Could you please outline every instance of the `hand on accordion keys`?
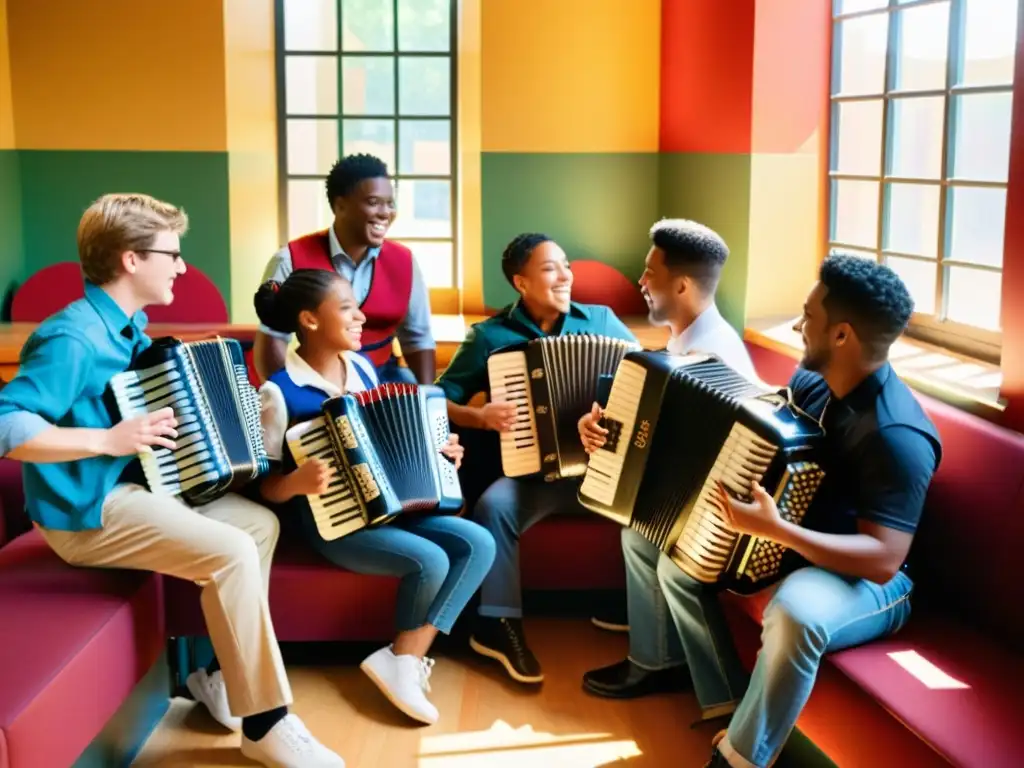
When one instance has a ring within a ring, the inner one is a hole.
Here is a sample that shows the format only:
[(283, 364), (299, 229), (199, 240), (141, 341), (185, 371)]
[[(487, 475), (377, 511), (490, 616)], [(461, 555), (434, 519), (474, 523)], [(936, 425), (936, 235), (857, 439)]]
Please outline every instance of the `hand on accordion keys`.
[(326, 461), (314, 457), (306, 461), (289, 475), (291, 495), (321, 495), (326, 493), (332, 477), (331, 467)]
[(601, 407), (595, 402), (592, 406), (591, 411), (583, 415), (578, 422), (580, 437), (587, 454), (591, 454), (600, 449), (607, 441), (608, 430), (600, 426), (599, 422), (603, 414)]
[(517, 419), (516, 407), (513, 403), (503, 402), (490, 402), (481, 407), (480, 414), (484, 429), (501, 432), (508, 431), (515, 426)]
[(754, 483), (752, 490), (753, 502), (742, 502), (730, 496), (721, 481), (717, 481), (718, 494), (717, 505), (724, 523), (732, 530), (738, 533), (751, 535), (772, 540), (776, 540), (783, 523), (782, 517), (774, 500), (760, 484)]
[(445, 456), (454, 463), (456, 470), (460, 468), (464, 452), (464, 447), (459, 442), (459, 438), (457, 434), (450, 434), (447, 443), (441, 446), (439, 450), (441, 454)]
[(171, 407), (165, 407), (152, 412), (121, 421), (107, 430), (103, 437), (103, 454), (111, 456), (127, 456), (149, 451), (155, 446), (174, 450), (175, 446), (173, 439), (179, 436), (176, 429), (178, 422)]

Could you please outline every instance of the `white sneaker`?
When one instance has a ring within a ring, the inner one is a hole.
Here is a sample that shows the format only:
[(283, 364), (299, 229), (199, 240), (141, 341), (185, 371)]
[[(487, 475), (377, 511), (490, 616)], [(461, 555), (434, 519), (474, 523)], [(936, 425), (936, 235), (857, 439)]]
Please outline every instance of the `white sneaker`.
[(231, 714), (225, 683), (220, 669), (209, 675), (203, 667), (188, 676), (186, 686), (196, 701), (204, 705), (214, 719), (226, 728), (233, 731), (241, 731), (242, 719)]
[(270, 768), (345, 768), (345, 763), (342, 758), (318, 742), (310, 733), (302, 721), (294, 714), (288, 714), (274, 725), (263, 738), (255, 742), (250, 740), (243, 735), (241, 742), (241, 753), (246, 757)]
[(429, 679), (434, 663), (433, 659), (416, 657), (411, 655), (395, 655), (390, 646), (378, 650), (366, 658), (361, 664), (361, 668), (395, 706), (410, 717), (428, 724), (436, 723), (439, 715), (437, 709), (427, 698), (425, 694), (430, 690)]

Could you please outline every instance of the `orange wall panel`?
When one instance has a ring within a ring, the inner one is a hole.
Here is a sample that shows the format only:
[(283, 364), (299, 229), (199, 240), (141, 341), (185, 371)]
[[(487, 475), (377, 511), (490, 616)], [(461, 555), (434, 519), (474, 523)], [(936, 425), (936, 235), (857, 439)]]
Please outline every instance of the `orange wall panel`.
[(175, 0), (172, 13), (166, 4), (128, 0), (85, 2), (78, 0), (7, 0), (15, 126), (19, 149), (226, 151), (225, 65), (223, 9), (221, 0)]
[(661, 49), (660, 151), (666, 152), (750, 153), (751, 149), (751, 132), (755, 11), (755, 0), (663, 0), (662, 7)]
[(0, 0), (0, 150), (15, 148), (15, 140), (11, 83), (11, 73), (8, 28), (6, 5), (7, 0)]

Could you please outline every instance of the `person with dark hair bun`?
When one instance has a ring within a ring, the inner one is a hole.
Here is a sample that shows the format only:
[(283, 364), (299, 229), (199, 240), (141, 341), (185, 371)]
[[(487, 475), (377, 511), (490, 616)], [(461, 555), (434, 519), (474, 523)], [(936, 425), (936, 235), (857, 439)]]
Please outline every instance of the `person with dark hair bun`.
[[(607, 306), (579, 304), (571, 300), (573, 276), (566, 254), (549, 235), (530, 231), (511, 239), (501, 257), (501, 270), (520, 298), (486, 321), (473, 325), (437, 384), (447, 393), (450, 420), (463, 429), (488, 432), (484, 439), (513, 426), (516, 411), (511, 404), (487, 403), (479, 407), (467, 405), (471, 399), (487, 390), (487, 361), (491, 353), (505, 346), (539, 338), (574, 333), (588, 333), (632, 341), (637, 339)], [(520, 534), (536, 522), (558, 511), (575, 511), (587, 515), (577, 500), (578, 479), (548, 483), (538, 478), (513, 478), (501, 476), (485, 487), (473, 507), (472, 517), (494, 535), (497, 547), (496, 562), (482, 585), (481, 600), (469, 644), (476, 652), (499, 661), (513, 679), (519, 682), (535, 683), (543, 680), (540, 664), (528, 646), (522, 624), (522, 598), (519, 579), (518, 543)], [(473, 472), (466, 485), (482, 486), (500, 473), (500, 467), (487, 466)]]
[[(285, 365), (270, 376), (260, 389), (262, 408), (261, 417), (267, 454), (281, 462), (281, 470), (260, 481), (260, 493), (269, 504), (281, 506), (284, 519), (297, 524), (307, 542), (331, 563), (361, 573), (400, 577), (396, 622), (398, 631), (393, 642), (367, 657), (360, 666), (391, 702), (407, 715), (426, 724), (436, 722), (439, 712), (426, 696), (433, 660), (425, 656), (438, 632), (448, 633), (492, 564), (495, 551), (493, 538), (481, 526), (457, 516), (401, 514), (389, 525), (365, 529), (328, 542), (319, 535), (309, 507), (295, 497), (325, 493), (330, 478), (327, 464), (316, 458), (297, 467), (284, 439), (287, 428), (321, 415), (321, 405), (327, 398), (374, 388), (380, 383), (374, 368), (359, 352), (365, 319), (348, 282), (332, 271), (310, 269), (293, 271), (284, 282), (266, 281), (254, 297), (259, 320), (272, 329), (298, 335), (299, 346), (287, 352)], [(460, 466), (463, 450), (454, 434), (440, 452)]]
[[(762, 613), (762, 647), (750, 677), (737, 656), (716, 590), (689, 577), (663, 553), (625, 558), (641, 598), (630, 602), (631, 632), (666, 624), (666, 612), (676, 630), (663, 645), (659, 668), (688, 678), (706, 720), (728, 723), (712, 740), (712, 756), (705, 768), (733, 766), (764, 768), (776, 760), (809, 697), (823, 654), (866, 643), (901, 630), (909, 616), (913, 581), (906, 563), (932, 478), (943, 456), (939, 433), (909, 388), (898, 378), (887, 358), (892, 344), (904, 330), (914, 307), (908, 289), (892, 269), (871, 260), (837, 253), (824, 261), (795, 328), (803, 336), (805, 355), (789, 383), (793, 405), (821, 423), (825, 440), (817, 455), (826, 475), (801, 526), (783, 519), (772, 496), (755, 482), (749, 502), (735, 499), (719, 484), (717, 503), (724, 524), (731, 529), (784, 546), (783, 576)], [(608, 669), (586, 673), (583, 687), (597, 695), (617, 695), (597, 685)], [(655, 691), (634, 685), (633, 697)]]
[[(386, 163), (370, 154), (353, 154), (340, 159), (330, 170), (325, 183), (326, 198), (334, 217), (332, 226), (292, 239), (270, 259), (262, 279), (283, 283), (293, 270), (309, 268), (335, 272), (349, 281), (357, 304), (365, 316), (361, 354), (374, 365), (379, 380), (429, 384), (436, 376), (435, 341), (432, 335), (429, 292), (412, 250), (385, 237), (396, 216), (395, 194)], [(291, 335), (261, 323), (254, 343), (254, 362), (258, 373), (263, 379), (283, 365)], [(392, 350), (397, 337), (408, 368), (400, 366)]]

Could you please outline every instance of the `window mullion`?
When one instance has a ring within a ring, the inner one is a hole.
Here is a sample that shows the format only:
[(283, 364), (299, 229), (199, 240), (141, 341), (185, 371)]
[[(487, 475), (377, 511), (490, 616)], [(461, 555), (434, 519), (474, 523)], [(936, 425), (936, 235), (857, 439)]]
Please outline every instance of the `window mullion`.
[(954, 154), (956, 149), (956, 135), (959, 113), (952, 88), (960, 79), (965, 21), (965, 9), (964, 0), (951, 0), (948, 27), (946, 73), (941, 164), (941, 177), (946, 183), (939, 199), (938, 244), (935, 307), (936, 320), (943, 321), (948, 317), (949, 279), (950, 270), (947, 261), (951, 256), (949, 250), (951, 239), (953, 188), (948, 184), (948, 180), (955, 170)]

